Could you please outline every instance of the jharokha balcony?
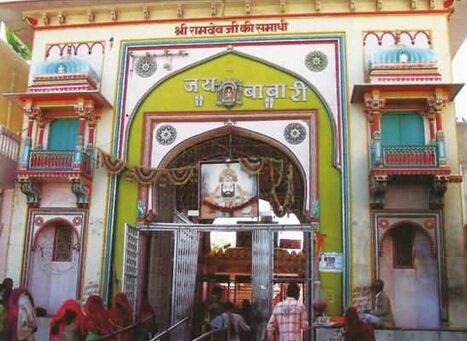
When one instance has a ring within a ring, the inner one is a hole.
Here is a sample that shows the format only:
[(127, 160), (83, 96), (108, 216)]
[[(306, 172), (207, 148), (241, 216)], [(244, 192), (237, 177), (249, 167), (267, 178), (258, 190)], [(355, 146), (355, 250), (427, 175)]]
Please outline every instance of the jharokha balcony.
[(23, 152), (23, 158), (20, 162), (17, 174), (17, 181), (20, 185), (22, 192), (26, 195), (28, 204), (35, 206), (40, 202), (40, 188), (39, 184), (48, 182), (63, 183), (69, 183), (71, 187), (71, 191), (75, 194), (78, 207), (86, 207), (89, 199), (89, 187), (93, 174), (92, 155), (83, 151), (58, 151), (37, 149)]
[(430, 186), (430, 207), (434, 209), (439, 208), (443, 206), (443, 197), (447, 187), (447, 183), (457, 183), (462, 181), (462, 176), (451, 174), (451, 169), (446, 163), (446, 159), (443, 144), (437, 143), (432, 145), (418, 146), (382, 146), (372, 141), (370, 177), (370, 186), (371, 200), (370, 205), (374, 208), (384, 208), (384, 197), (389, 182), (396, 181), (402, 181), (403, 178), (415, 177)]

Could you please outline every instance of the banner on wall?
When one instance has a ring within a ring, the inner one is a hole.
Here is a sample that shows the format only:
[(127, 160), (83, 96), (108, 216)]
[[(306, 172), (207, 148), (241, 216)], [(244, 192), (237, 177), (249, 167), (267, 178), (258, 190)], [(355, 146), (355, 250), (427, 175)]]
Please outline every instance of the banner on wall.
[(219, 217), (254, 217), (258, 215), (258, 179), (257, 175), (247, 173), (241, 166), (239, 162), (208, 162), (199, 164), (199, 182), (200, 186), (199, 193), (200, 219), (213, 219)]
[(320, 254), (319, 263), (319, 271), (322, 272), (342, 272), (343, 270), (343, 258), (342, 253), (338, 252), (323, 252)]

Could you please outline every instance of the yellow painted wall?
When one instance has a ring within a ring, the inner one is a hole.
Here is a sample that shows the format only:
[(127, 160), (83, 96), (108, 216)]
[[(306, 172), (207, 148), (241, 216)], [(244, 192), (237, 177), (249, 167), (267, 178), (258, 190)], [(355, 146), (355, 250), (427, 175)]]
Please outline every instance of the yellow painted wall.
[[(26, 91), (29, 69), (29, 64), (13, 51), (7, 43), (0, 39), (0, 58), (2, 62), (0, 64), (0, 93), (18, 92), (22, 92)], [(21, 107), (13, 103), (4, 96), (0, 96), (0, 125), (3, 125), (16, 134), (20, 134), (22, 128), (23, 116), (23, 112)]]

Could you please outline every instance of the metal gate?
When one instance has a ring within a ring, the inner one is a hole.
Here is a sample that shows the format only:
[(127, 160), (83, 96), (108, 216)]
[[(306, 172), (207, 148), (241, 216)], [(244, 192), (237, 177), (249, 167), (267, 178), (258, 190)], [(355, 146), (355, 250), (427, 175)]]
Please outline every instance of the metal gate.
[(135, 227), (125, 224), (124, 254), (123, 273), (122, 292), (125, 293), (133, 308), (133, 311), (136, 311), (138, 275), (139, 261), (139, 235), (138, 231)]
[[(199, 237), (199, 232), (195, 229), (184, 228), (174, 231), (175, 236), (174, 253), (173, 280), (172, 303), (172, 312), (171, 325), (188, 316), (192, 317), (195, 297), (195, 289), (198, 259)], [(191, 328), (175, 328), (172, 338), (172, 340), (190, 340)], [(189, 327), (192, 324), (188, 323)]]
[[(280, 231), (299, 231), (304, 232), (304, 247), (307, 253), (306, 277), (303, 282), (305, 302), (311, 320), (312, 317), (311, 299), (314, 295), (313, 290), (313, 233), (316, 225), (270, 225), (266, 224), (244, 225), (219, 225), (172, 223), (153, 223), (155, 224), (137, 226), (136, 229), (126, 225), (124, 270), (123, 283), (124, 291), (134, 303), (136, 296), (138, 265), (138, 232), (167, 232), (172, 233), (174, 243), (173, 248), (172, 286), (171, 297), (171, 325), (187, 316), (193, 318), (200, 232), (227, 231), (252, 231), (252, 301), (256, 324), (254, 332), (255, 340), (266, 340), (266, 325), (272, 311), (272, 301), (274, 280), (273, 276), (274, 266), (273, 262), (274, 256), (274, 233)], [(186, 324), (174, 330), (171, 339), (175, 341), (190, 341), (190, 324)], [(309, 336), (304, 339), (308, 340)]]
[(257, 321), (257, 323), (253, 331), (254, 340), (265, 340), (266, 334), (266, 326), (271, 313), (273, 289), (273, 271), (274, 267), (273, 260), (273, 232), (270, 230), (254, 230), (252, 241), (252, 273), (253, 295), (252, 294), (253, 313)]

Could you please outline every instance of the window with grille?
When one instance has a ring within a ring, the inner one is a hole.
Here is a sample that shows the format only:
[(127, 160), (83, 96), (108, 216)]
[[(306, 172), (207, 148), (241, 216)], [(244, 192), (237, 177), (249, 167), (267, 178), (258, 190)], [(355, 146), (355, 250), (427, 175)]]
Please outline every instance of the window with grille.
[(73, 240), (72, 230), (69, 226), (65, 225), (56, 225), (55, 230), (54, 244), (53, 261), (58, 262), (66, 262), (72, 260), (72, 238)]

